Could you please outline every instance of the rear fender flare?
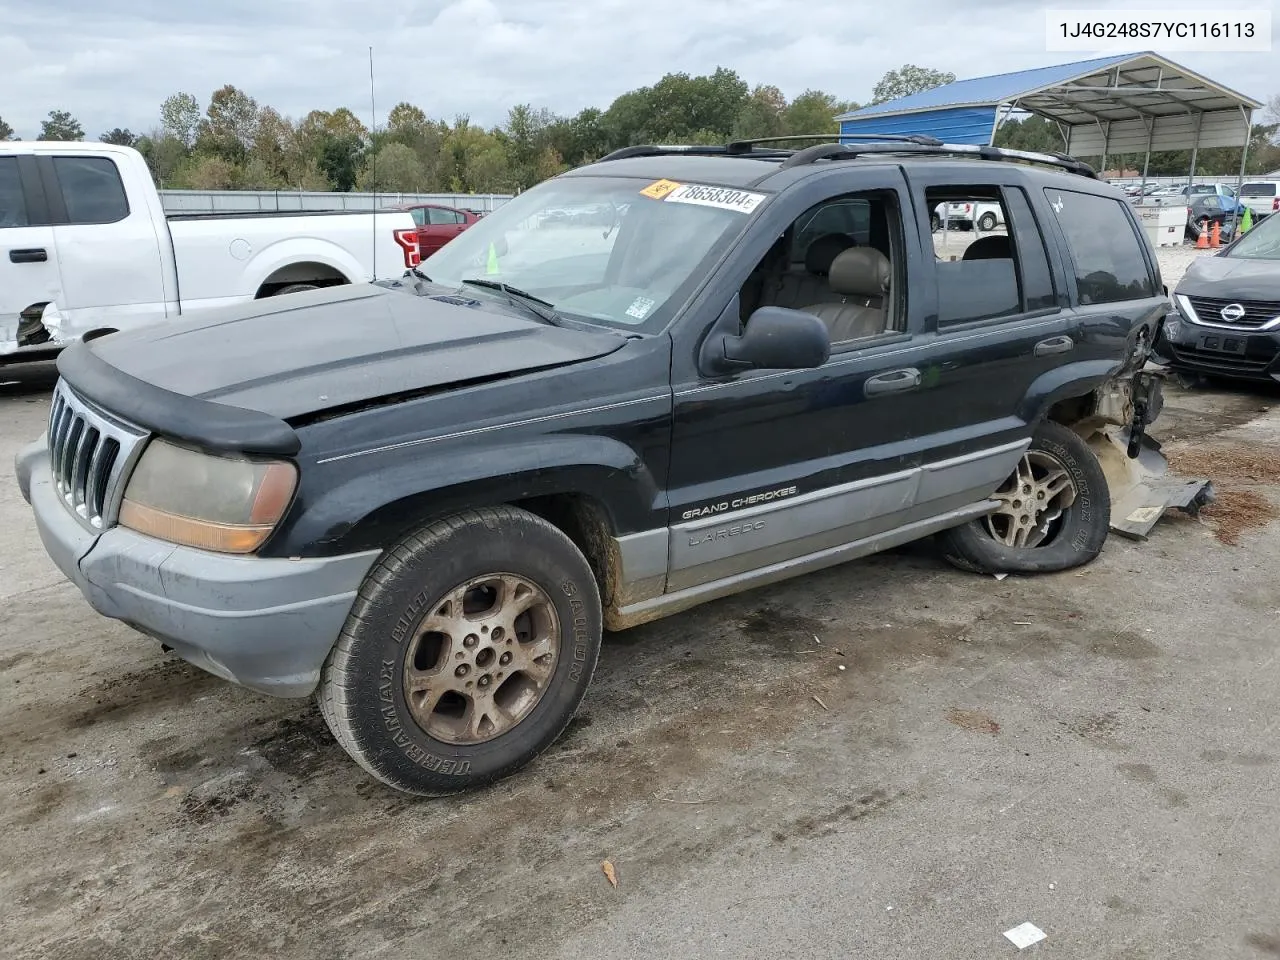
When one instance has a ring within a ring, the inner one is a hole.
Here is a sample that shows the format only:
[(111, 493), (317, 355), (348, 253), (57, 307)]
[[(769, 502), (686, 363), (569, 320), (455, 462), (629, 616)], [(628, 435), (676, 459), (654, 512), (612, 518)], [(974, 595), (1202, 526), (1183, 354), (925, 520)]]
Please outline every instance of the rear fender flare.
[(1062, 400), (1089, 394), (1112, 378), (1122, 366), (1112, 360), (1091, 360), (1062, 366), (1041, 375), (1031, 385), (1018, 412), (1021, 419), (1028, 423), (1037, 423), (1045, 417), (1054, 404)]
[(317, 238), (293, 238), (276, 242), (256, 252), (246, 265), (244, 293), (252, 297), (270, 277), (282, 269), (297, 264), (314, 263), (323, 265), (341, 274), (350, 283), (366, 282), (368, 278), (358, 260), (338, 244)]

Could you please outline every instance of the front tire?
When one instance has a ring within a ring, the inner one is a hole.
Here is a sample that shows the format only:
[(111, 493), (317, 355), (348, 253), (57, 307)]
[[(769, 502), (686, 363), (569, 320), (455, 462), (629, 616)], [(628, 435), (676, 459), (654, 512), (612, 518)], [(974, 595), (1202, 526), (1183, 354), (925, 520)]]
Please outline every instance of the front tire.
[(995, 214), (991, 212), (987, 212), (981, 216), (978, 222), (979, 229), (983, 232), (990, 232), (996, 229), (998, 220)]
[(523, 509), (500, 507), (465, 512), (416, 530), (387, 551), (364, 580), (337, 644), (324, 665), (318, 695), (325, 720), (344, 749), (370, 774), (401, 792), (439, 797), (488, 784), (519, 770), (558, 738), (578, 707), (593, 674), (601, 643), (602, 613), (597, 585), (585, 557), (560, 530)]
[(1086, 443), (1073, 430), (1053, 422), (1042, 423), (1014, 472), (991, 498), (1001, 501), (1001, 507), (990, 515), (937, 535), (945, 560), (962, 569), (980, 573), (1029, 573), (1061, 571), (1089, 563), (1100, 554), (1110, 527), (1110, 495), (1103, 469)]

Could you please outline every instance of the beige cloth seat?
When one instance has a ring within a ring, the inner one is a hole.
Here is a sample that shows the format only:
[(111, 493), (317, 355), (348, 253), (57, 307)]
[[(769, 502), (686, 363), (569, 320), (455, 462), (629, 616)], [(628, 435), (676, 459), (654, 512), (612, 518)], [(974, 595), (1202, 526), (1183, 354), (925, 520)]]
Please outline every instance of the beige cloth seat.
[(875, 336), (887, 330), (886, 304), (891, 291), (892, 268), (889, 259), (878, 250), (868, 247), (856, 247), (840, 253), (831, 264), (828, 279), (830, 290), (841, 296), (841, 301), (806, 305), (800, 308), (819, 317), (826, 325), (833, 343)]
[(806, 250), (804, 270), (800, 272), (787, 272), (781, 277), (776, 294), (772, 299), (773, 305), (795, 309), (802, 309), (828, 298), (831, 292), (828, 282), (829, 273), (834, 260), (839, 254), (855, 245), (855, 239), (845, 234), (832, 233), (818, 236)]

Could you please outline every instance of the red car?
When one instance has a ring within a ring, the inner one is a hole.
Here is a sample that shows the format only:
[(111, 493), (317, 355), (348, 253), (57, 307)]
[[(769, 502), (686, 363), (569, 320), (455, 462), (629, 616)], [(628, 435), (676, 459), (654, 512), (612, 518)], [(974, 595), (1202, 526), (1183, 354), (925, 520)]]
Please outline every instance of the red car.
[(395, 209), (408, 211), (416, 224), (420, 254), (425, 259), (479, 220), (478, 216), (471, 211), (433, 204), (403, 204)]

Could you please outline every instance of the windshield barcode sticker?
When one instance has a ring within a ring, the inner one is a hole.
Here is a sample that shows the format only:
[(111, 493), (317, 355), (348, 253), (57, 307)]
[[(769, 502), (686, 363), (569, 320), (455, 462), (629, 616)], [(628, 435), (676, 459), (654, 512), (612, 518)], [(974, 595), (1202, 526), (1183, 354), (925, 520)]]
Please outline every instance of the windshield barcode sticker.
[(709, 186), (693, 184), (683, 184), (667, 193), (663, 199), (667, 202), (675, 202), (712, 207), (749, 214), (765, 199), (767, 195), (723, 187)]

